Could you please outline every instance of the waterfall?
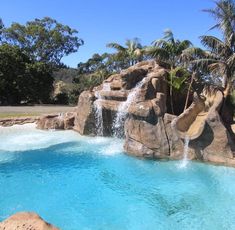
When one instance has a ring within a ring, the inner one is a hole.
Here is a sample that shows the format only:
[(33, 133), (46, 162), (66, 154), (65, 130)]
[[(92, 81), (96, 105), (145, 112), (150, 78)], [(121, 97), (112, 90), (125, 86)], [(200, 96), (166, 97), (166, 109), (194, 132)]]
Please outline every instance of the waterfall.
[(110, 83), (103, 83), (103, 87), (102, 90), (105, 91), (110, 91), (111, 90), (110, 85)]
[(103, 136), (103, 123), (102, 108), (100, 104), (99, 106), (99, 101), (101, 98), (99, 93), (97, 93), (96, 96), (98, 99), (94, 102), (95, 114), (95, 118), (97, 135), (99, 136)]
[(188, 159), (188, 153), (189, 141), (189, 137), (187, 136), (185, 136), (184, 143), (184, 147), (183, 158), (180, 163), (179, 167), (181, 168), (185, 168), (188, 164), (189, 160)]
[(136, 97), (138, 94), (140, 89), (143, 85), (145, 81), (145, 78), (143, 78), (142, 81), (138, 82), (136, 85), (129, 94), (126, 101), (122, 103), (120, 103), (116, 116), (114, 119), (113, 125), (112, 129), (113, 127), (114, 136), (120, 138), (122, 137), (124, 122), (126, 118), (130, 105), (134, 102)]
[(64, 115), (63, 113), (59, 113), (58, 115), (58, 119), (61, 120), (63, 119)]
[[(100, 94), (100, 91), (96, 91), (95, 94), (95, 95), (97, 99), (94, 103), (95, 113), (96, 131), (98, 136), (103, 136), (103, 122), (102, 107), (99, 103), (99, 102), (102, 98)], [(110, 91), (110, 84), (108, 83), (104, 83), (101, 91)]]

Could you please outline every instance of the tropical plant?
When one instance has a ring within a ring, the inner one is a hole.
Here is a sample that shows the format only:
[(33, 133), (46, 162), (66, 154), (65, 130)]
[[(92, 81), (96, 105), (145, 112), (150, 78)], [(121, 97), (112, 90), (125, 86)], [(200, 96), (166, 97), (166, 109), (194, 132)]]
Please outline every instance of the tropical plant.
[(107, 47), (115, 49), (118, 52), (113, 55), (113, 59), (121, 62), (122, 64), (121, 68), (128, 68), (128, 67), (133, 65), (142, 60), (143, 60), (143, 47), (141, 44), (139, 39), (138, 38), (134, 38), (134, 39), (131, 40), (131, 39), (126, 40), (125, 47), (117, 43), (109, 43), (108, 42)]
[(221, 30), (222, 33), (225, 41), (231, 38), (231, 36), (234, 36), (235, 24), (235, 5), (234, 0), (217, 0), (219, 1), (215, 1), (215, 7), (212, 9), (206, 9), (202, 11), (209, 13), (215, 19), (216, 23), (216, 24), (211, 27), (210, 30), (217, 28), (217, 29)]
[(175, 39), (173, 32), (168, 29), (164, 31), (164, 37), (160, 39), (153, 41), (152, 44), (154, 46), (148, 47), (146, 48), (146, 52), (152, 57), (156, 59), (159, 62), (163, 63), (171, 69), (173, 69), (176, 67), (181, 65), (181, 56), (183, 51), (188, 48), (192, 46), (192, 44), (189, 40), (185, 40), (181, 41), (177, 39)]
[(191, 76), (189, 82), (187, 92), (184, 109), (185, 111), (188, 106), (189, 98), (191, 92), (195, 92), (195, 91), (199, 94), (198, 89), (193, 88), (193, 83), (198, 83), (198, 82), (203, 80), (203, 77), (201, 76), (206, 75), (207, 77), (209, 73), (205, 68), (203, 69), (198, 68), (198, 66), (195, 62), (195, 60), (203, 59), (208, 57), (208, 53), (200, 48), (194, 47), (190, 47), (184, 50), (183, 51), (181, 57), (181, 61), (190, 73)]
[(79, 74), (88, 74), (93, 73), (99, 70), (103, 70), (108, 68), (108, 64), (109, 54), (105, 53), (100, 55), (100, 54), (95, 53), (94, 55), (85, 62), (81, 62), (77, 65), (78, 73)]
[[(185, 76), (189, 76), (185, 74), (186, 70), (183, 65), (181, 57), (184, 50), (192, 46), (192, 44), (189, 40), (185, 40), (181, 41), (177, 39), (176, 40), (172, 31), (168, 29), (164, 31), (164, 37), (153, 42), (152, 41), (153, 46), (149, 47), (146, 48), (146, 53), (152, 57), (156, 59), (156, 61), (165, 66), (169, 69), (169, 81), (168, 81), (170, 88), (171, 107), (171, 111), (174, 115), (173, 96), (173, 89), (180, 90), (183, 86), (186, 81)], [(180, 76), (180, 73), (184, 75)]]
[[(222, 0), (214, 2), (216, 5), (214, 9), (208, 9), (203, 11), (208, 12), (216, 19), (216, 23), (211, 29), (217, 28), (220, 29), (223, 35), (223, 39), (220, 39), (214, 36), (208, 35), (202, 36), (200, 37), (202, 44), (206, 47), (207, 51), (198, 59), (193, 61), (197, 68), (204, 72), (209, 73), (216, 77), (222, 78), (222, 86), (224, 89), (224, 93), (225, 99), (229, 94), (232, 87), (232, 83), (235, 77), (235, 5), (234, 1), (228, 0)], [(191, 50), (191, 55), (196, 55), (197, 50)]]

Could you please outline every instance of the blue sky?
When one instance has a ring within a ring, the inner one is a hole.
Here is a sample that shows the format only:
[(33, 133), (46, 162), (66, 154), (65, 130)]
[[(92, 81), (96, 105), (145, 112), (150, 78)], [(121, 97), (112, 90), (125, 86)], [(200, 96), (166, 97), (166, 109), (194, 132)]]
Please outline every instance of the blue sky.
[(110, 42), (117, 42), (121, 44), (125, 44), (125, 39), (140, 38), (143, 45), (148, 45), (154, 40), (162, 37), (163, 31), (168, 28), (172, 29), (176, 38), (191, 40), (196, 47), (200, 45), (199, 35), (208, 34), (219, 34), (215, 31), (207, 31), (214, 23), (213, 19), (207, 14), (201, 11), (203, 9), (210, 8), (214, 6), (213, 0), (118, 0), (1, 0), (0, 11), (0, 16), (3, 20), (4, 24), (8, 26), (13, 22), (24, 23), (35, 18), (40, 18), (47, 16), (54, 18), (61, 23), (66, 24), (79, 31), (78, 36), (84, 40), (85, 44), (81, 47), (77, 53), (69, 55), (62, 60), (67, 65), (74, 67), (81, 61), (85, 61), (95, 53), (112, 52), (112, 49), (106, 48), (106, 44)]

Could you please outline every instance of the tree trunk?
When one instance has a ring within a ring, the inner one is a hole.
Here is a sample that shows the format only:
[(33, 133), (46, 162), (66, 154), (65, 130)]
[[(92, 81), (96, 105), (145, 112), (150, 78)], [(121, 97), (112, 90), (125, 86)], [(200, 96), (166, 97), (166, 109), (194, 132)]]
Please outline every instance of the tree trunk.
[(232, 86), (231, 81), (227, 81), (227, 83), (225, 87), (223, 88), (225, 88), (224, 91), (224, 98), (226, 99), (230, 93), (231, 88)]
[(172, 74), (173, 68), (171, 68), (170, 79), (170, 95), (171, 109), (173, 115), (176, 113), (174, 113), (173, 98), (173, 75)]
[(228, 75), (224, 75), (222, 81), (222, 87), (225, 89), (226, 88), (228, 83), (227, 76)]
[(191, 78), (191, 79), (187, 93), (185, 104), (184, 111), (187, 109), (189, 98), (190, 92), (194, 78), (196, 74), (197, 73), (193, 72)]

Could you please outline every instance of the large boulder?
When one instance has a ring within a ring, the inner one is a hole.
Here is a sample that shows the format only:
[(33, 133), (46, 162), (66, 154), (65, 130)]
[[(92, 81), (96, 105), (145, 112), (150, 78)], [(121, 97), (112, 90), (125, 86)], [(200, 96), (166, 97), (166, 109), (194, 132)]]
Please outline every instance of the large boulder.
[(95, 129), (96, 125), (95, 122), (95, 118), (94, 105), (93, 107), (94, 102), (96, 99), (94, 92), (86, 91), (84, 91), (79, 97), (78, 104), (76, 109), (76, 113), (75, 120), (74, 130), (78, 131), (81, 134), (86, 135), (90, 135), (95, 134)]
[(36, 123), (38, 129), (48, 130), (51, 129), (62, 130), (73, 129), (74, 125), (75, 115), (76, 114), (72, 112), (68, 112), (66, 113), (54, 114), (44, 115), (39, 118)]
[(35, 213), (31, 212), (20, 212), (11, 216), (2, 222), (0, 222), (0, 230), (58, 230), (60, 229), (44, 221), (40, 216)]

